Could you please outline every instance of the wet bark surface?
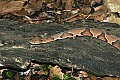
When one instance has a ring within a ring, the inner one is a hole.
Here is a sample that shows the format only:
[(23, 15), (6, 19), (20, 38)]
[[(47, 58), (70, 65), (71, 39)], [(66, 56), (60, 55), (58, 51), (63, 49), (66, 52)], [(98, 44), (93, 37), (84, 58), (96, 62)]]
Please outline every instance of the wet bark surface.
[[(67, 30), (75, 28), (86, 27), (90, 27), (99, 29), (105, 31), (109, 34), (115, 35), (119, 37), (120, 37), (120, 25), (109, 23), (103, 23), (92, 21), (87, 21), (81, 20), (83, 21), (78, 21), (71, 23), (58, 24), (56, 23), (46, 23), (38, 25), (31, 24), (27, 24), (11, 21), (0, 20), (0, 62), (1, 66), (10, 67), (20, 69), (26, 69), (28, 65), (29, 65), (31, 60), (36, 61), (43, 63), (51, 63), (59, 65), (63, 67), (68, 67), (69, 69), (72, 65), (76, 65), (77, 66), (76, 70), (77, 69), (87, 70), (92, 72), (97, 75), (103, 75), (120, 76), (120, 50), (119, 50), (108, 44), (100, 40), (90, 37), (79, 37), (71, 38), (60, 40), (54, 41), (49, 43), (37, 45), (33, 45), (29, 44), (29, 40), (33, 37), (31, 36), (41, 36), (48, 37), (52, 35), (53, 34)], [(47, 35), (44, 34), (47, 33)]]

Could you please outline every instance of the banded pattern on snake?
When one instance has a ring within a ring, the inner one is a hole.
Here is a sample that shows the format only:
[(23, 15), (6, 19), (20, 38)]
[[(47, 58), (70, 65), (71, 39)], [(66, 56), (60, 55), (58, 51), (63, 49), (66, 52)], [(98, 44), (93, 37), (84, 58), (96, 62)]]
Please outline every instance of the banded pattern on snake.
[(76, 28), (74, 29), (73, 29), (66, 31), (55, 34), (50, 37), (46, 38), (39, 38), (37, 37), (29, 41), (30, 44), (39, 44), (51, 42), (59, 39), (63, 39), (77, 36), (89, 36), (94, 37), (103, 41), (110, 44), (116, 48), (120, 50), (120, 38), (116, 36), (112, 35), (110, 35), (106, 33), (105, 32), (98, 29), (92, 28)]

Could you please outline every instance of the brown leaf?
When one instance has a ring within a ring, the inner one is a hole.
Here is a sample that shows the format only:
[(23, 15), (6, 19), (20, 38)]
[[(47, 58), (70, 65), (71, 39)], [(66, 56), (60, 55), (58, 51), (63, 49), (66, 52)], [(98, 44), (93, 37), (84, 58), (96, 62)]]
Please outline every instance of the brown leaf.
[(98, 6), (94, 8), (95, 11), (99, 11), (102, 7), (103, 6)]
[(38, 0), (30, 0), (28, 6), (34, 10), (40, 9), (42, 6), (42, 1), (40, 0), (36, 1)]
[(17, 13), (11, 13), (17, 16), (24, 16), (29, 14), (28, 11), (23, 8), (21, 10), (16, 12)]
[(98, 6), (93, 9), (96, 11), (101, 11), (106, 12), (110, 12), (109, 7), (108, 9), (106, 5), (100, 5), (102, 6)]
[(80, 72), (83, 76), (84, 77), (88, 77), (88, 76), (87, 72), (83, 71), (80, 71)]
[(36, 73), (40, 75), (42, 75), (46, 73), (42, 70), (41, 70)]
[(85, 4), (89, 4), (90, 2), (90, 0), (83, 0), (84, 5)]
[(74, 0), (62, 0), (64, 4), (65, 3), (66, 4), (65, 7), (66, 10), (72, 10), (72, 6), (74, 2)]
[(40, 0), (38, 1), (34, 0), (30, 0), (30, 2), (25, 6), (24, 7), (24, 8), (28, 13), (33, 14), (34, 14), (34, 12), (42, 7), (42, 1)]
[(24, 4), (24, 2), (22, 1), (9, 1), (11, 2), (6, 1), (2, 1), (1, 3), (0, 1), (0, 14), (4, 14), (16, 12), (22, 9)]
[(83, 6), (81, 10), (82, 13), (85, 14), (90, 14), (92, 10), (93, 9), (89, 6)]
[(96, 18), (95, 19), (99, 21), (103, 21), (107, 16), (107, 14), (103, 13), (103, 14), (96, 16)]
[(56, 65), (56, 66), (50, 69), (50, 75), (49, 73), (50, 79), (52, 79), (54, 75), (58, 75), (59, 77), (59, 78), (63, 79), (63, 73), (61, 71), (60, 67)]

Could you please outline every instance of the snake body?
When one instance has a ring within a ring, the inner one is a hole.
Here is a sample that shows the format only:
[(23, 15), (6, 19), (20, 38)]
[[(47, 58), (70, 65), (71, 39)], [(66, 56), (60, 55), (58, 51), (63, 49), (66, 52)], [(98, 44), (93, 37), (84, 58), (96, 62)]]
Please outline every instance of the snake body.
[(120, 38), (116, 36), (107, 34), (107, 33), (98, 29), (92, 28), (77, 28), (73, 29), (66, 31), (55, 34), (50, 37), (46, 38), (40, 38), (36, 37), (28, 42), (31, 44), (39, 44), (51, 42), (59, 39), (63, 39), (77, 36), (89, 36), (94, 37), (103, 41), (111, 45), (120, 50)]

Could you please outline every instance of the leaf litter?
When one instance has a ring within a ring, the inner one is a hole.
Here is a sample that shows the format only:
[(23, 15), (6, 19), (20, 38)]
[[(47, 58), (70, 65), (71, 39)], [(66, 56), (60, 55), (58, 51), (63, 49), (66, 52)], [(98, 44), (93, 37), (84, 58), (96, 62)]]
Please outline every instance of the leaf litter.
[[(46, 22), (55, 22), (59, 23), (66, 22), (72, 22), (76, 20), (81, 20), (85, 19), (89, 20), (90, 19), (100, 21), (104, 21), (107, 17), (109, 15), (110, 11), (104, 3), (103, 0), (14, 0), (16, 1), (11, 0), (7, 1), (8, 0), (4, 1), (0, 1), (0, 13), (1, 19), (11, 19), (12, 16), (12, 20), (15, 20), (27, 23), (36, 24), (40, 24)], [(16, 18), (17, 16), (17, 20)]]

